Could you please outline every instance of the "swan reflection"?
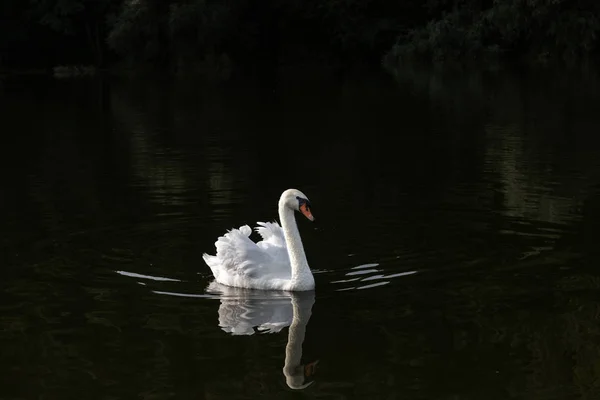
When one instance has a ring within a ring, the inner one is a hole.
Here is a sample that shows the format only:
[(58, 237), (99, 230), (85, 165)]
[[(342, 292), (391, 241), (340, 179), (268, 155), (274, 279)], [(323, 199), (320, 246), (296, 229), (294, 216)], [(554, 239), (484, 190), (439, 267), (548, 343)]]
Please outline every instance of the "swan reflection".
[(314, 291), (294, 292), (252, 290), (225, 286), (213, 281), (207, 288), (207, 292), (218, 295), (220, 299), (219, 313), (219, 326), (224, 331), (233, 335), (252, 335), (256, 333), (276, 333), (289, 326), (288, 341), (285, 350), (285, 358), (283, 370), (287, 385), (292, 389), (304, 389), (312, 384), (316, 367), (317, 361), (311, 362), (305, 365), (301, 365), (302, 349), (307, 325), (312, 313), (312, 307), (315, 301)]

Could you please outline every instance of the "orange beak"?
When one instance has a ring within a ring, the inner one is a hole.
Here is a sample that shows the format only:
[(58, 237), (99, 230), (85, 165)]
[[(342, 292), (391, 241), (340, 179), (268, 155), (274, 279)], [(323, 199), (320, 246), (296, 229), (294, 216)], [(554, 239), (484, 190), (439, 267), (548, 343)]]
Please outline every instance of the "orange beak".
[(310, 210), (307, 206), (306, 204), (302, 204), (299, 209), (304, 216), (311, 221), (314, 221), (314, 218)]

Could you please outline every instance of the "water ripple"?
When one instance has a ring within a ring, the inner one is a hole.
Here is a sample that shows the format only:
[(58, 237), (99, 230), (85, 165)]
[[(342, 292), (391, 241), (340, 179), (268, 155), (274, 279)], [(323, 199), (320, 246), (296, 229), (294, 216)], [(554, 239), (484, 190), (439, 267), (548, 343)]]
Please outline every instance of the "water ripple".
[(147, 279), (157, 281), (166, 281), (177, 282), (181, 282), (181, 280), (170, 278), (155, 276), (140, 274), (131, 272), (123, 271), (114, 271), (118, 274), (125, 276), (136, 278)]
[[(350, 267), (351, 271), (345, 273), (344, 276), (352, 278), (344, 279), (340, 279), (329, 282), (335, 284), (341, 284), (353, 282), (359, 283), (372, 281), (385, 280), (381, 282), (371, 283), (363, 285), (358, 285), (337, 289), (335, 291), (341, 291), (356, 290), (372, 288), (386, 285), (390, 283), (388, 279), (411, 275), (415, 274), (419, 271), (414, 270), (387, 274), (379, 273), (385, 270), (380, 268), (378, 269), (372, 267), (379, 267), (380, 263), (367, 263), (369, 264), (364, 264), (353, 267)], [(354, 277), (359, 274), (361, 276)], [(366, 274), (368, 276), (361, 277)]]

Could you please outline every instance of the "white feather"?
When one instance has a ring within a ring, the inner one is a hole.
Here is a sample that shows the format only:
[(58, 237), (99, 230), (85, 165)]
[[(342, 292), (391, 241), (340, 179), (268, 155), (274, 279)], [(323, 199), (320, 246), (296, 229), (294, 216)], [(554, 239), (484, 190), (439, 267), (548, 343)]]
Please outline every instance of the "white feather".
[(284, 229), (276, 222), (258, 222), (255, 229), (263, 239), (256, 243), (250, 239), (251, 229), (248, 225), (244, 225), (237, 229), (230, 230), (215, 242), (216, 255), (203, 254), (203, 259), (210, 268), (217, 282), (229, 286), (270, 290), (314, 290), (314, 280), (307, 263), (302, 244), (297, 228), (293, 213), (298, 207), (298, 197), (307, 199), (303, 193), (294, 189), (288, 189), (282, 195), (279, 202), (279, 213)]

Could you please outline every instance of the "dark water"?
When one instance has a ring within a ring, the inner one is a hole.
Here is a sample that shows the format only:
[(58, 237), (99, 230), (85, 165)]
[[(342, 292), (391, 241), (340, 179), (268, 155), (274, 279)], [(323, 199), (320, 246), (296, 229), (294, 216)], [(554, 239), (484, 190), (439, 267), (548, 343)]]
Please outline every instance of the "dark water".
[[(283, 71), (267, 83), (247, 80), (218, 85), (147, 80), (80, 81), (33, 79), (4, 82), (0, 93), (1, 169), (0, 223), (1, 399), (161, 399), (170, 398), (243, 399), (329, 398), (334, 399), (554, 399), (597, 398), (600, 393), (600, 256), (597, 232), (600, 224), (600, 78), (587, 70), (571, 73), (546, 71), (442, 73), (406, 70), (395, 75), (299, 69)], [(229, 228), (275, 218), (278, 195), (291, 186), (309, 195), (317, 222), (298, 221), (317, 286), (316, 292), (291, 295), (247, 292), (209, 286), (213, 279), (200, 254), (214, 251), (214, 240)]]

